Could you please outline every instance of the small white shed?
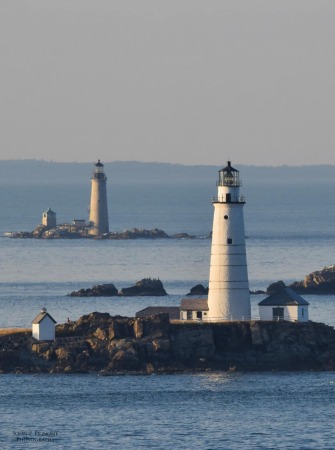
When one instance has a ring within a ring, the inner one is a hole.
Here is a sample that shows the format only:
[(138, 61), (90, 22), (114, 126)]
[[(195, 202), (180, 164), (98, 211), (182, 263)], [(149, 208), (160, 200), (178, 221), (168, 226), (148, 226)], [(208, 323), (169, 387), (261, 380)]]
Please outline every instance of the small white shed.
[(208, 312), (208, 302), (207, 298), (203, 299), (199, 298), (195, 299), (187, 299), (185, 298), (181, 300), (180, 311), (180, 320), (206, 320)]
[(282, 320), (300, 322), (308, 322), (308, 307), (309, 303), (289, 287), (286, 287), (271, 295), (258, 303), (259, 309), (260, 320), (268, 321), (273, 320), (278, 321)]
[(55, 324), (57, 323), (53, 318), (47, 311), (44, 307), (40, 312), (34, 319), (32, 322), (32, 336), (36, 339), (42, 341), (53, 341), (55, 338)]

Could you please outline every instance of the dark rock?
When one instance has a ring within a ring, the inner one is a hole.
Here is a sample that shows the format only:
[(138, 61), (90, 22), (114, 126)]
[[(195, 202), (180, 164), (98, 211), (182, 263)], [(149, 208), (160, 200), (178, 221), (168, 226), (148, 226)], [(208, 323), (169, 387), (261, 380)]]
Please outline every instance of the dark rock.
[(133, 348), (130, 348), (126, 350), (123, 349), (118, 351), (108, 366), (108, 370), (117, 371), (137, 371), (141, 370), (142, 366), (141, 362), (136, 352)]
[(111, 239), (146, 239), (169, 238), (169, 236), (162, 230), (156, 228), (151, 230), (148, 230), (140, 228), (131, 228), (133, 229), (128, 229), (122, 232), (111, 232), (108, 234), (108, 238)]
[[(319, 271), (316, 271), (309, 274), (301, 281), (296, 281), (289, 285), (289, 287), (299, 294), (318, 294), (322, 295), (335, 294), (335, 265), (331, 265)], [(285, 285), (284, 281), (279, 281), (269, 285), (267, 289), (267, 294), (272, 294), (282, 289)]]
[(196, 285), (190, 289), (190, 292), (186, 295), (189, 296), (200, 295), (200, 296), (204, 295), (208, 295), (208, 286), (206, 289), (202, 284), (198, 284)]
[(309, 274), (301, 281), (292, 283), (289, 287), (290, 287), (298, 293), (301, 294), (319, 294), (326, 295), (335, 293), (335, 265), (334, 265), (323, 268), (322, 270), (313, 272)]
[(118, 291), (114, 284), (109, 283), (111, 284), (108, 284), (96, 285), (91, 288), (85, 289), (81, 289), (77, 291), (74, 291), (67, 295), (74, 297), (97, 297), (102, 296), (106, 297), (115, 296), (118, 294)]
[(151, 337), (155, 339), (165, 337), (167, 336), (170, 330), (170, 325), (169, 316), (166, 312), (162, 314), (159, 314), (148, 317), (142, 318), (143, 328), (143, 337)]
[(211, 324), (202, 324), (179, 324), (173, 327), (173, 332), (171, 336), (171, 351), (173, 356), (179, 361), (191, 361), (192, 363), (197, 362), (199, 358), (203, 358), (207, 359), (212, 357), (215, 353), (215, 349), (213, 331)]
[(278, 292), (287, 286), (285, 284), (282, 280), (279, 281), (275, 282), (271, 284), (267, 287), (266, 293), (270, 295)]
[(120, 296), (163, 296), (167, 295), (162, 283), (159, 279), (146, 278), (137, 282), (134, 286), (126, 288), (121, 289), (118, 294)]

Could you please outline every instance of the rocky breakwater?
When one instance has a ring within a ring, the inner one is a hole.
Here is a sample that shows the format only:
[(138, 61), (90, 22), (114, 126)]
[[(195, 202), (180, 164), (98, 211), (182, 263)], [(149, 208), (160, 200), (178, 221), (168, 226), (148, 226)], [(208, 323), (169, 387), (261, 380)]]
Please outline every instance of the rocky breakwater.
[(252, 371), (295, 370), (335, 370), (335, 332), (333, 328), (320, 323), (258, 322), (194, 323), (170, 322), (167, 313), (145, 318), (112, 317), (107, 313), (96, 312), (82, 317), (74, 323), (58, 325), (56, 329), (56, 338), (54, 342), (38, 342), (31, 337), (31, 333), (24, 333), (0, 337), (0, 368), (1, 372), (34, 373), (44, 372), (58, 373), (98, 372), (102, 374), (129, 373), (171, 373), (185, 371), (231, 370)]
[(84, 288), (77, 291), (73, 291), (67, 295), (69, 296), (76, 297), (91, 297), (108, 296), (106, 297), (115, 296), (125, 297), (132, 296), (166, 296), (167, 294), (163, 286), (163, 284), (159, 279), (153, 278), (145, 278), (135, 283), (134, 286), (123, 288), (119, 291), (112, 283), (108, 284), (96, 285), (91, 288), (84, 289)]

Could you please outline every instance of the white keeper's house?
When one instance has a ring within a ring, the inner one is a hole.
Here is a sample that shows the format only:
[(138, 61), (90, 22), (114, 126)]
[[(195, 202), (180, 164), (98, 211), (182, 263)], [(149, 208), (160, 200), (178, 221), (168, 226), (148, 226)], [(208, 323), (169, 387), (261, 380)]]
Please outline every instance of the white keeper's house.
[(285, 321), (308, 322), (308, 309), (309, 303), (289, 287), (286, 287), (271, 295), (258, 303), (259, 309), (260, 320), (269, 321), (279, 321), (283, 320)]

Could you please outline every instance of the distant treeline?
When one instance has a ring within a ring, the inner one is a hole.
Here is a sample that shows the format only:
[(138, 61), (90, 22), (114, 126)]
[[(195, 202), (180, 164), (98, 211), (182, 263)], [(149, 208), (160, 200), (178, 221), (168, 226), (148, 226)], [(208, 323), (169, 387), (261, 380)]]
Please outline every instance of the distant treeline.
[[(163, 163), (129, 161), (131, 162), (108, 162), (102, 161), (105, 165), (105, 170), (109, 183), (127, 183), (131, 184), (138, 183), (198, 183), (215, 183), (217, 176), (217, 171), (226, 165), (224, 160), (222, 166), (206, 165), (187, 165)], [(2, 160), (0, 164), (0, 184), (6, 183), (13, 184), (59, 184), (86, 183), (93, 171), (93, 163), (62, 163), (39, 160)], [(323, 182), (334, 180), (335, 176), (335, 165), (303, 166), (251, 166), (235, 164), (233, 160), (231, 164), (241, 171), (241, 177), (244, 183), (268, 181), (276, 182), (295, 183), (300, 181)]]

